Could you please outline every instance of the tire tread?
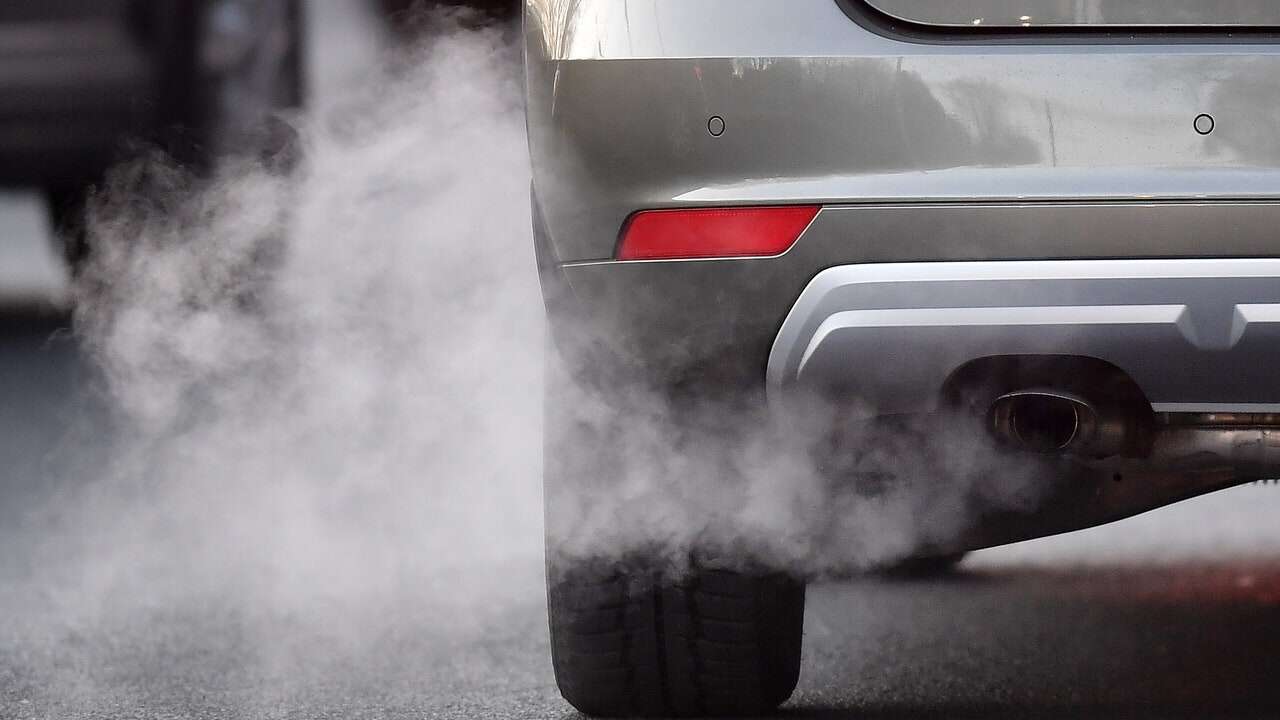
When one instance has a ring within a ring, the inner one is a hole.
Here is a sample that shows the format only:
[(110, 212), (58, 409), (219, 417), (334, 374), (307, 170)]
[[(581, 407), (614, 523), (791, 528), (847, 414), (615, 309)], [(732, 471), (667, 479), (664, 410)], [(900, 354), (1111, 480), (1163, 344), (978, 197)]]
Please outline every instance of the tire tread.
[(576, 577), (574, 573), (564, 574), (548, 591), (555, 675), (562, 693), (571, 704), (588, 715), (612, 717), (647, 715), (680, 716), (759, 714), (771, 711), (791, 695), (798, 677), (804, 598), (804, 584), (778, 576), (754, 576), (719, 570), (695, 572), (679, 584), (632, 577)]

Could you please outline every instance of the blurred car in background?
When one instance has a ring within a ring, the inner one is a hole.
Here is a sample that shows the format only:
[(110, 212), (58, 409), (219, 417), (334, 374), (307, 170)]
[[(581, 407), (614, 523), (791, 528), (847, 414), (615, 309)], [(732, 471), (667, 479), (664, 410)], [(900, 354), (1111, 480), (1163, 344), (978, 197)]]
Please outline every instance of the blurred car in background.
[(56, 225), (73, 238), (87, 188), (100, 181), (108, 167), (148, 147), (161, 147), (185, 164), (205, 168), (216, 154), (241, 147), (262, 127), (263, 119), (280, 110), (299, 106), (304, 98), (301, 0), (5, 0), (0, 5), (0, 184), (10, 187), (40, 187), (48, 194)]

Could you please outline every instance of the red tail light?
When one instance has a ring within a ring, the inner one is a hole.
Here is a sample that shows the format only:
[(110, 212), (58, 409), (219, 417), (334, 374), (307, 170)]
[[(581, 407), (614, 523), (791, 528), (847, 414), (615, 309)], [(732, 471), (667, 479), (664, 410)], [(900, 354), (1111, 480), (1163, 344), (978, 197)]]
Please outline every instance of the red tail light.
[(621, 260), (761, 256), (779, 255), (790, 248), (813, 220), (820, 208), (816, 206), (783, 206), (776, 207), (710, 208), (644, 211), (633, 214), (625, 225), (617, 256)]

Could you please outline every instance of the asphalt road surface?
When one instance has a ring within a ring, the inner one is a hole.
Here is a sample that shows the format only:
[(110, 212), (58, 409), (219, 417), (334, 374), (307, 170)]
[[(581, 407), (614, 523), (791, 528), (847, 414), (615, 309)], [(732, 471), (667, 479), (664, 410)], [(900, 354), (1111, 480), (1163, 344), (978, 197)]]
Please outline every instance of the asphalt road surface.
[[(43, 527), (28, 512), (93, 479), (105, 457), (95, 418), (106, 417), (89, 368), (65, 328), (67, 317), (9, 309), (0, 324), (0, 718), (477, 717), (572, 717), (551, 680), (537, 553), (488, 571), (501, 576), (503, 592), (441, 602), (440, 587), (408, 587), (381, 606), (361, 610), (380, 619), (340, 617), (366, 636), (356, 640), (272, 606), (259, 611), (234, 597), (208, 590), (147, 603), (148, 587), (137, 587), (128, 613), (102, 608), (70, 618), (57, 617), (68, 600), (58, 596), (36, 550)], [(1106, 528), (977, 554), (952, 578), (929, 581), (863, 581), (814, 587), (809, 597), (802, 679), (786, 713), (803, 717), (1201, 717), (1212, 715), (1275, 717), (1280, 708), (1280, 542), (1280, 487), (1249, 486), (1183, 504)]]

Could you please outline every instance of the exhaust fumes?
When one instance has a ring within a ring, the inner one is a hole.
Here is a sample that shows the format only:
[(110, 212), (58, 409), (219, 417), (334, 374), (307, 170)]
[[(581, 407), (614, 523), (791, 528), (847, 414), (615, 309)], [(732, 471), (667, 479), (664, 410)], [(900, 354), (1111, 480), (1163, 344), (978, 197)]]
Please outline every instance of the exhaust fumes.
[[(33, 570), (21, 604), (32, 616), (15, 647), (42, 647), (49, 638), (80, 638), (84, 664), (110, 653), (118, 640), (165, 646), (147, 627), (157, 616), (227, 612), (250, 639), (244, 661), (254, 668), (295, 667), (309, 654), (363, 657), (406, 625), (444, 642), (472, 636), (518, 603), (538, 603), (541, 592), (540, 440), (542, 317), (530, 240), (527, 168), (518, 55), (497, 29), (439, 32), (414, 49), (401, 51), (322, 116), (294, 118), (295, 138), (285, 157), (228, 157), (210, 177), (200, 178), (157, 157), (117, 169), (91, 202), (88, 234), (93, 251), (81, 279), (74, 325), (95, 371), (110, 418), (74, 432), (75, 437), (113, 437), (108, 458), (77, 470), (89, 480), (69, 483), (29, 519), (33, 546), (18, 553)], [(35, 685), (65, 695), (115, 691), (114, 681), (95, 671), (71, 672), (52, 659), (34, 663)]]

